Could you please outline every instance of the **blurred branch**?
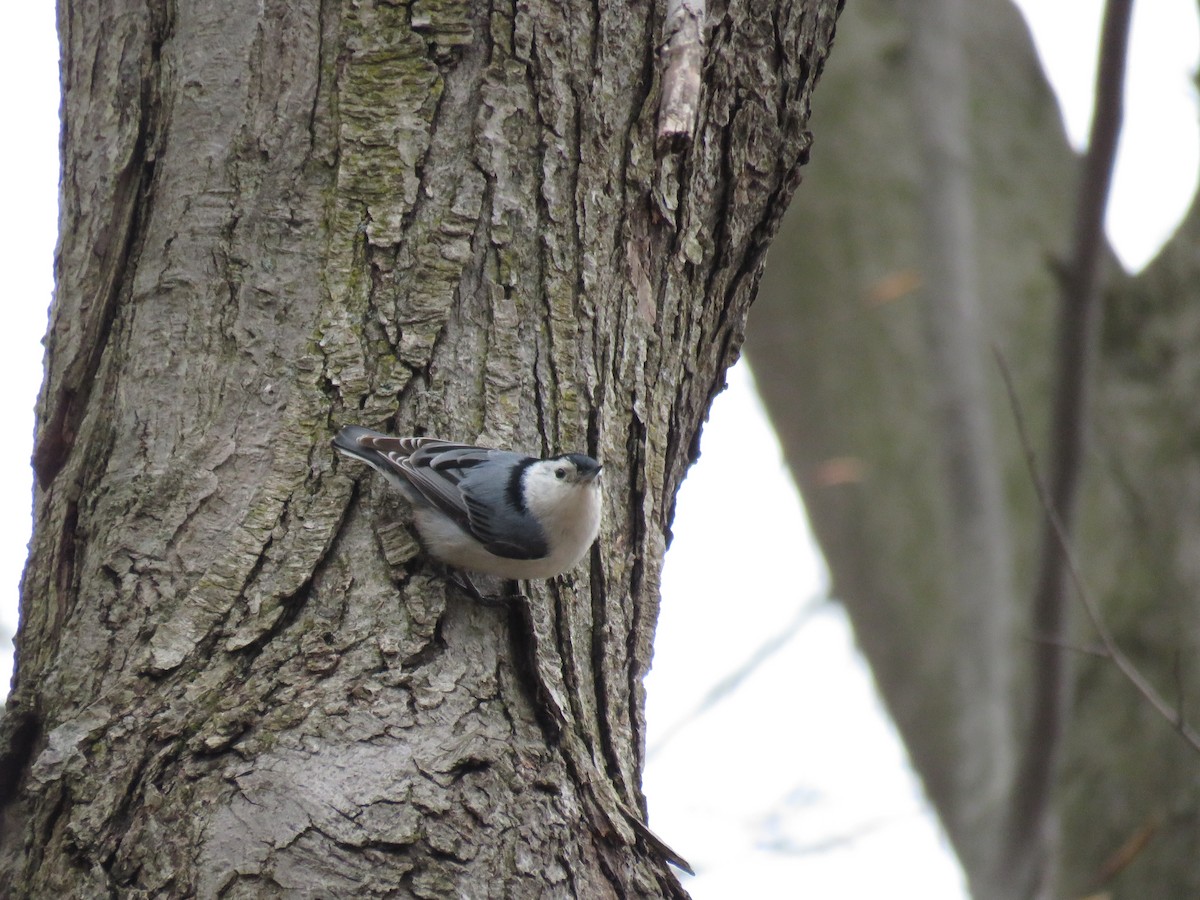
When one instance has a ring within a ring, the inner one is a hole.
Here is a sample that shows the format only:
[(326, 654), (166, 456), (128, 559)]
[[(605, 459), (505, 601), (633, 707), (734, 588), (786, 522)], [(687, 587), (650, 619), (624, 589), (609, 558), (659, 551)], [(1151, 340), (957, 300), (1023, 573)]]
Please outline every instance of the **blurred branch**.
[[(1032, 608), (1032, 631), (1047, 640), (1035, 644), (1033, 658), (1034, 677), (1031, 716), (1012, 796), (1009, 838), (1013, 859), (1022, 859), (1020, 848), (1044, 846), (1047, 836), (1052, 784), (1061, 754), (1063, 733), (1071, 696), (1065, 657), (1055, 644), (1067, 641), (1066, 591), (1070, 541), (1073, 530), (1083, 451), (1090, 362), (1098, 328), (1102, 254), (1105, 247), (1103, 223), (1123, 113), (1123, 88), (1132, 0), (1107, 0), (1103, 24), (1091, 133), (1079, 192), (1072, 257), (1063, 287), (1058, 329), (1055, 390), (1051, 415), (1049, 482), (1045, 486), (1035, 477), (1045, 510), (1037, 579)], [(1032, 873), (1041, 882), (1043, 873)]]
[(1034, 642), (1046, 643), (1063, 650), (1068, 650), (1083, 655), (1106, 659), (1110, 656), (1102, 646), (1096, 647), (1082, 646), (1053, 639), (1041, 638), (1036, 636), (1032, 636), (1027, 639)]
[(1185, 722), (1182, 710), (1171, 706), (1158, 692), (1127, 655), (1118, 646), (1102, 615), (1097, 602), (1087, 587), (1075, 556), (1070, 547), (1070, 537), (1060, 516), (1053, 506), (1048, 488), (1041, 476), (1009, 368), (1002, 355), (996, 354), (1017, 426), (1019, 438), (1032, 480), (1055, 537), (1071, 583), (1081, 602), (1103, 648), (1101, 655), (1111, 660), (1145, 700), (1173, 727), (1194, 750), (1200, 753), (1200, 734)]
[(1109, 858), (1105, 860), (1098, 873), (1097, 886), (1105, 885), (1131, 865), (1159, 832), (1163, 825), (1160, 815), (1156, 812), (1151, 814)]
[(665, 731), (663, 735), (647, 750), (647, 759), (653, 758), (686, 727), (738, 688), (747, 678), (785, 646), (829, 599), (822, 596), (810, 600), (801, 607), (793, 621), (782, 630), (764, 642), (739, 666), (712, 686), (694, 707)]
[(886, 829), (918, 819), (922, 810), (914, 809), (909, 813), (898, 813), (862, 821), (847, 830), (835, 833), (830, 833), (810, 841), (804, 842), (791, 839), (785, 836), (774, 836), (757, 840), (756, 846), (766, 851), (788, 856), (800, 856), (815, 855), (843, 849)]
[[(944, 518), (948, 565), (944, 574), (955, 647), (952, 676), (954, 753), (958, 759), (952, 805), (946, 810), (949, 826), (979, 833), (1002, 821), (1016, 763), (1012, 705), (1014, 608), (1012, 540), (1004, 494), (1002, 461), (988, 382), (985, 304), (982, 298), (970, 126), (972, 118), (968, 57), (965, 42), (968, 0), (910, 0), (899, 5), (908, 23), (912, 47), (909, 58), (911, 105), (920, 155), (921, 263), (921, 318), (926, 382), (940, 467), (937, 506)], [(994, 861), (971, 861), (976, 874), (994, 869)], [(977, 879), (976, 893), (988, 893)]]

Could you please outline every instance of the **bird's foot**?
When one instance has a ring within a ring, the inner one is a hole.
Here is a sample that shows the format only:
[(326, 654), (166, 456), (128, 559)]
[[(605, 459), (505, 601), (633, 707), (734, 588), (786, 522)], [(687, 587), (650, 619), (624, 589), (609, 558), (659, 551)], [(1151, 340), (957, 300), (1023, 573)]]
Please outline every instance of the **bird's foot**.
[(485, 594), (480, 591), (469, 577), (464, 573), (447, 572), (447, 577), (449, 581), (470, 597), (485, 607), (494, 608), (506, 606), (513, 595), (497, 594)]

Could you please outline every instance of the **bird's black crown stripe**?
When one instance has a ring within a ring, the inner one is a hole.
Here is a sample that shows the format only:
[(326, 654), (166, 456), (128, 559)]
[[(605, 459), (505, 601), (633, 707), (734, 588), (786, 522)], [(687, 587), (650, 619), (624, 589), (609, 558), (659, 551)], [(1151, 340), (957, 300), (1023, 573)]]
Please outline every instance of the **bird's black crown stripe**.
[(568, 460), (573, 463), (580, 472), (585, 474), (599, 470), (601, 466), (596, 460), (584, 454), (576, 453), (564, 454), (560, 459)]

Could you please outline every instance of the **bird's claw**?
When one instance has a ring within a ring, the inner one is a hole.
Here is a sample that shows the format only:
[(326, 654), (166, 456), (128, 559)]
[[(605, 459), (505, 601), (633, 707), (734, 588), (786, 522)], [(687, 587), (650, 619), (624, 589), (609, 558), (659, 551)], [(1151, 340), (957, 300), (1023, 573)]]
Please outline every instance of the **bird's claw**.
[(504, 606), (516, 595), (508, 594), (485, 594), (481, 592), (467, 575), (448, 572), (447, 577), (449, 581), (477, 602), (486, 607), (493, 608)]

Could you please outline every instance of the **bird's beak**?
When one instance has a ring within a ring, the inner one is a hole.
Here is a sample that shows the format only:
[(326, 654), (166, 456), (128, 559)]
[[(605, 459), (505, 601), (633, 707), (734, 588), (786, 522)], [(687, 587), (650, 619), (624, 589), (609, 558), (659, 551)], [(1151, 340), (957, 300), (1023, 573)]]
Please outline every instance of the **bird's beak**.
[(602, 473), (603, 466), (601, 464), (597, 464), (595, 468), (584, 472), (581, 475), (581, 480), (585, 483), (590, 483), (598, 479)]

